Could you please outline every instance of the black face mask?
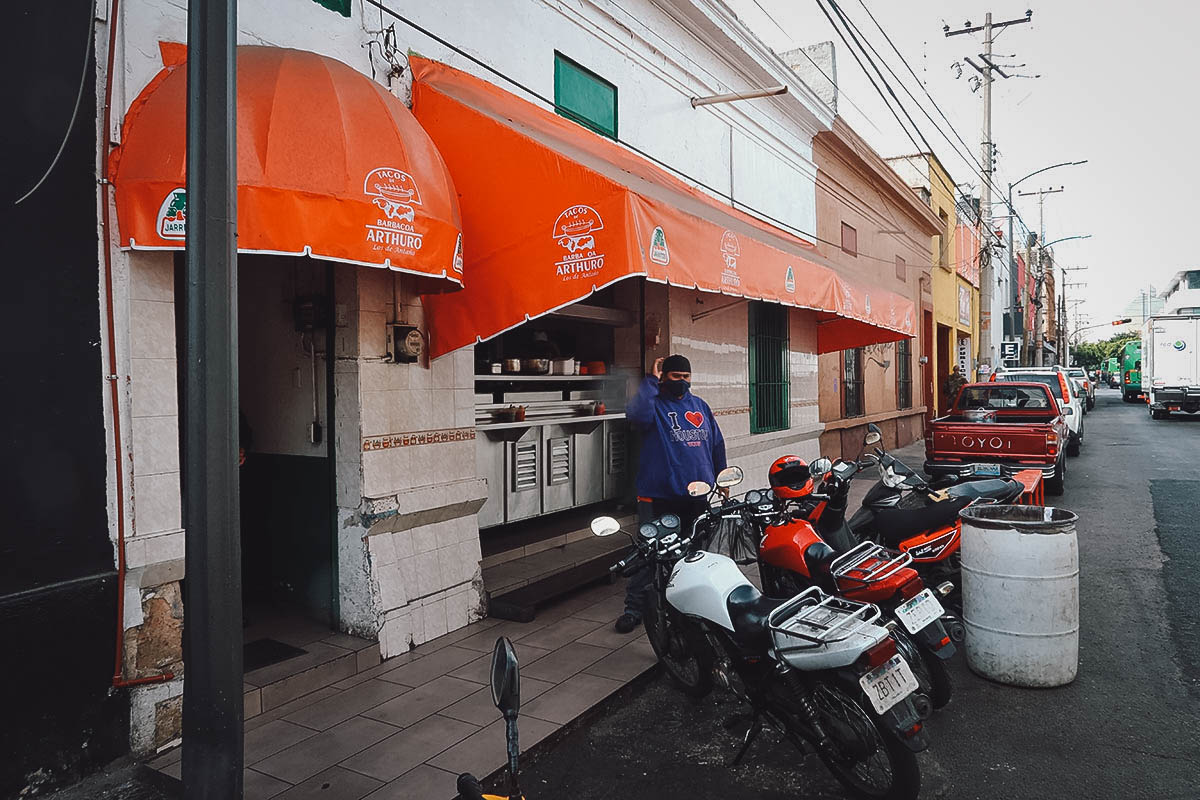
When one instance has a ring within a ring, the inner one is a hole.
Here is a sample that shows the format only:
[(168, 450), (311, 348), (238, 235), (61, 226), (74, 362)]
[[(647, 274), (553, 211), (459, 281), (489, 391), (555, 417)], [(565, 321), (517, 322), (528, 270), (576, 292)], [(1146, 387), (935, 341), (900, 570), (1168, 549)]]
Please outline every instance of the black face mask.
[(660, 387), (665, 394), (676, 399), (680, 399), (686, 394), (690, 387), (690, 382), (683, 380), (664, 380), (660, 382)]

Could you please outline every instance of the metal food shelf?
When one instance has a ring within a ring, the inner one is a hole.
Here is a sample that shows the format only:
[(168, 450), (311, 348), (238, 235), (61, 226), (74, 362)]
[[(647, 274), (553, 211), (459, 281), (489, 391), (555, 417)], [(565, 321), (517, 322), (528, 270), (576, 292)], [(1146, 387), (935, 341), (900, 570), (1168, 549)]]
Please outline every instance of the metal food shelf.
[[(875, 605), (855, 602), (833, 595), (826, 595), (817, 587), (811, 587), (771, 612), (768, 618), (768, 627), (775, 636), (775, 647), (780, 654), (811, 649), (847, 639), (880, 618), (880, 610)], [(780, 638), (787, 640), (794, 640), (794, 644), (780, 645)]]

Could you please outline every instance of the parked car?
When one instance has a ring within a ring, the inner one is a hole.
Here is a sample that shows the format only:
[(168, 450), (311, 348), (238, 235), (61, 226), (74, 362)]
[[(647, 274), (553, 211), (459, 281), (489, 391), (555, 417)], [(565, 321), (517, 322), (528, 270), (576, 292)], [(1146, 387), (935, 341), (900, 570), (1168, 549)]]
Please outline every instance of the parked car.
[(1062, 366), (1003, 369), (993, 374), (993, 381), (1038, 382), (1048, 386), (1062, 410), (1070, 430), (1070, 436), (1066, 449), (1068, 455), (1074, 456), (1078, 454), (1084, 438), (1084, 405), (1080, 393), (1072, 389), (1072, 380)]
[(1070, 406), (1062, 406), (1046, 381), (1017, 382), (1016, 378), (1000, 377), (991, 382), (967, 384), (959, 393), (950, 414), (933, 420), (927, 428), (925, 472), (936, 477), (951, 475), (966, 479), (1012, 475), (1027, 469), (1040, 469), (1048, 494), (1062, 494), (1067, 466), (1065, 455), (1071, 434), (1067, 419), (1080, 413)]
[(1096, 381), (1082, 367), (1073, 367), (1068, 369), (1068, 375), (1077, 380), (1081, 385), (1084, 397), (1086, 397), (1085, 410), (1092, 410), (1095, 406), (1095, 395)]

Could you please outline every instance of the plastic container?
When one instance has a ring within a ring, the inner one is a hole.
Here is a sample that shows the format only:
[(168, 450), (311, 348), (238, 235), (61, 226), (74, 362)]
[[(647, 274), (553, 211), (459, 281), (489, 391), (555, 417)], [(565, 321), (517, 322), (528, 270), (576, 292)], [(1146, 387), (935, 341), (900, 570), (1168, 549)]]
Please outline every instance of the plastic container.
[(1079, 637), (1079, 564), (1075, 514), (1061, 508), (1007, 505), (981, 505), (962, 510), (962, 593), (968, 667), (982, 676), (1003, 683), (1025, 687), (1053, 687), (1070, 683), (1077, 676)]

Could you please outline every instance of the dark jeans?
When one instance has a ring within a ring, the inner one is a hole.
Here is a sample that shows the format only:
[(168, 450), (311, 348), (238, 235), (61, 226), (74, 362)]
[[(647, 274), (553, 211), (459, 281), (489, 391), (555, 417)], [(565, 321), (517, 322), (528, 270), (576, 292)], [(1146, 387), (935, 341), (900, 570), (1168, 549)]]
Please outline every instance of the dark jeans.
[[(651, 522), (668, 513), (676, 514), (681, 520), (681, 534), (688, 535), (696, 518), (706, 510), (707, 503), (705, 498), (682, 497), (683, 498), (658, 498), (647, 500), (639, 497), (638, 508), (638, 525)], [(653, 565), (647, 563), (628, 578), (625, 606), (625, 613), (632, 615), (640, 620), (645, 607), (647, 591), (651, 589), (653, 573)]]

